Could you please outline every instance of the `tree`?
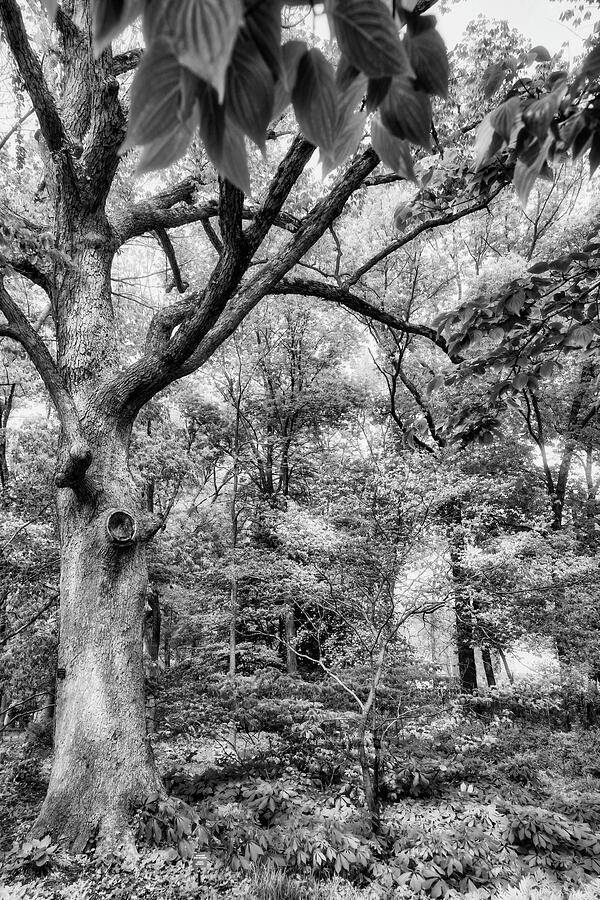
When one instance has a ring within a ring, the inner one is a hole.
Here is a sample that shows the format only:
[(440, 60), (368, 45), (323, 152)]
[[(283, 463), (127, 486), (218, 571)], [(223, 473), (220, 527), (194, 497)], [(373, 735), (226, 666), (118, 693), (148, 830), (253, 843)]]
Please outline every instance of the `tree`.
[[(161, 786), (145, 736), (141, 627), (147, 578), (146, 545), (162, 522), (143, 502), (127, 462), (131, 431), (137, 414), (159, 391), (203, 365), (261, 299), (271, 293), (295, 293), (285, 277), (327, 230), (380, 160), (370, 147), (359, 154), (303, 216), (290, 215), (283, 208), (314, 151), (314, 144), (300, 135), (279, 150), (280, 163), (257, 204), (249, 204), (231, 181), (219, 180), (217, 200), (198, 200), (198, 180), (190, 176), (142, 201), (119, 204), (119, 190), (112, 193), (127, 125), (119, 78), (137, 64), (140, 54), (113, 55), (108, 45), (94, 58), (91, 45), (92, 11), (84, 0), (57, 7), (55, 21), (59, 52), (45, 68), (36, 54), (23, 11), (15, 0), (1, 0), (0, 17), (10, 54), (39, 119), (40, 181), (47, 196), (45, 222), (24, 222), (8, 230), (1, 252), (0, 308), (5, 318), (0, 335), (22, 344), (48, 390), (61, 424), (55, 487), (61, 554), (60, 638), (54, 759), (49, 788), (35, 830), (60, 837), (77, 851), (97, 834), (99, 841), (120, 840), (131, 807)], [(119, 344), (120, 329), (111, 291), (111, 268), (117, 250), (135, 237), (157, 230), (173, 264), (167, 229), (202, 221), (219, 255), (206, 283), (152, 316), (141, 353), (124, 356)], [(163, 54), (154, 68), (152, 47), (145, 53), (131, 98), (130, 137), (144, 135), (138, 110), (145, 109), (144, 72), (164, 72), (163, 63), (175, 66), (176, 85), (191, 72)], [(51, 308), (45, 332), (39, 333), (19, 302), (23, 278), (46, 294)], [(324, 77), (333, 92), (333, 77), (323, 56), (303, 48), (298, 64), (307, 79)], [(406, 45), (401, 44), (387, 12), (384, 17), (391, 67), (409, 71)], [(95, 4), (97, 38), (105, 38), (123, 10), (119, 3)], [(254, 60), (269, 56), (256, 20), (253, 36), (246, 31), (239, 38), (240, 54), (250, 47)], [(318, 115), (310, 105), (298, 113), (311, 137), (323, 144)], [(283, 237), (272, 239), (267, 263), (255, 265), (255, 254), (274, 230)], [(217, 58), (205, 74), (222, 90), (223, 58)], [(351, 61), (369, 64), (350, 33), (347, 40)], [(398, 90), (417, 95), (411, 79), (398, 82)], [(301, 91), (300, 108), (321, 96)], [(267, 82), (275, 82), (264, 61), (258, 65)], [(56, 336), (56, 354), (52, 355), (44, 338)], [(272, 20), (277, 3), (259, 10)], [(232, 48), (242, 15), (238, 16), (228, 47)], [(204, 92), (209, 108), (215, 96), (213, 89)], [(200, 60), (201, 46), (186, 61)], [(237, 104), (237, 115), (244, 115), (244, 101)], [(217, 219), (219, 236), (209, 223)], [(338, 125), (330, 120), (330, 137)], [(245, 23), (254, 24), (249, 9)]]
[[(407, 323), (370, 303), (356, 286), (378, 263), (419, 234), (483, 208), (507, 180), (504, 162), (491, 161), (459, 197), (457, 176), (440, 193), (439, 216), (426, 219), (372, 255), (344, 279), (294, 276), (291, 271), (318, 244), (359, 189), (399, 178), (373, 175), (380, 157), (410, 179), (414, 174), (407, 140), (430, 147), (430, 95), (445, 95), (448, 71), (445, 53), (431, 17), (421, 15), (432, 3), (407, 1), (399, 11), (408, 32), (401, 41), (392, 15), (381, 2), (327, 5), (343, 56), (336, 74), (322, 52), (297, 41), (281, 47), (279, 3), (152, 3), (142, 8), (148, 50), (113, 54), (108, 41), (139, 13), (142, 4), (102, 0), (91, 7), (85, 0), (71, 0), (54, 10), (58, 49), (43, 66), (35, 50), (32, 23), (15, 0), (0, 0), (0, 22), (14, 63), (39, 122), (40, 182), (47, 196), (45, 221), (25, 221), (8, 229), (1, 251), (0, 336), (20, 342), (43, 380), (60, 420), (56, 497), (61, 554), (61, 602), (55, 751), (49, 789), (35, 828), (80, 849), (97, 834), (99, 841), (120, 841), (130, 808), (161, 786), (145, 736), (141, 631), (147, 575), (146, 546), (163, 522), (143, 501), (129, 467), (129, 440), (137, 414), (158, 392), (202, 366), (265, 296), (287, 293), (322, 299), (447, 346), (431, 327)], [(156, 311), (148, 324), (143, 349), (119, 344), (121, 331), (111, 289), (111, 270), (116, 253), (131, 239), (157, 232), (182, 297)], [(143, 145), (140, 170), (175, 161), (189, 145), (197, 117), (205, 149), (221, 174), (217, 199), (205, 197), (197, 172), (135, 203), (117, 176), (127, 165), (120, 154), (135, 144)], [(303, 134), (289, 141), (273, 132), (279, 164), (254, 203), (246, 201), (240, 188), (250, 189), (244, 132), (262, 149), (274, 112), (280, 113), (290, 96)], [(200, 222), (218, 257), (204, 284), (186, 291), (168, 230)], [(380, 108), (372, 129), (374, 147), (363, 149), (304, 207), (295, 193), (317, 143), (326, 172), (335, 169), (359, 144), (364, 123), (361, 100), (366, 93), (368, 109)], [(38, 332), (23, 309), (22, 278), (46, 294), (51, 308), (44, 332)], [(120, 78), (138, 65), (127, 128)], [(45, 338), (56, 338), (56, 353), (51, 354)]]

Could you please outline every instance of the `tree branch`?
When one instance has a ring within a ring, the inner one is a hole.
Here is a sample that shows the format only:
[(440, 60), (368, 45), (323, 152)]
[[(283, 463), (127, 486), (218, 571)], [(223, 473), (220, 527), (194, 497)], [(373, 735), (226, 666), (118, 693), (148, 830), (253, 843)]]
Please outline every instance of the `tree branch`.
[(344, 306), (352, 311), (369, 319), (377, 321), (405, 334), (419, 335), (426, 338), (448, 354), (447, 345), (445, 339), (437, 334), (437, 330), (427, 325), (415, 324), (411, 323), (375, 306), (351, 292), (348, 288), (331, 284), (314, 279), (300, 278), (287, 278), (282, 280), (269, 292), (273, 294), (290, 294), (308, 297), (315, 297)]
[(257, 213), (253, 225), (246, 229), (245, 236), (253, 254), (258, 249), (271, 227), (275, 223), (288, 196), (315, 150), (315, 146), (298, 133), (277, 170), (261, 207)]
[(26, 317), (0, 282), (0, 310), (7, 319), (8, 325), (0, 325), (0, 336), (9, 337), (21, 344), (38, 372), (51, 397), (58, 414), (66, 438), (67, 448), (59, 465), (56, 482), (59, 487), (73, 486), (81, 477), (91, 462), (91, 454), (86, 442), (82, 436), (79, 418), (73, 401), (65, 386), (57, 367), (47, 348)]
[(178, 263), (173, 245), (168, 234), (164, 228), (156, 228), (156, 234), (157, 238), (163, 250), (171, 268), (175, 285), (179, 293), (183, 293), (188, 289), (188, 284), (182, 281), (181, 271)]
[[(160, 228), (169, 229), (199, 222), (203, 224), (219, 214), (219, 203), (215, 200), (207, 200), (198, 205), (194, 203), (196, 192), (201, 183), (191, 176), (163, 192), (129, 207), (126, 212), (111, 224), (117, 248), (131, 239)], [(247, 231), (246, 240), (250, 246), (258, 245), (264, 237), (263, 231), (268, 220), (267, 231), (273, 225), (295, 234), (300, 226), (300, 220), (276, 207), (275, 200), (270, 193), (262, 206), (248, 201), (244, 205), (241, 218), (254, 223)], [(286, 176), (290, 177), (290, 170), (286, 168)], [(268, 202), (269, 210), (265, 209)], [(215, 247), (214, 241), (209, 237)]]
[(33, 624), (49, 609), (56, 604), (59, 598), (59, 594), (57, 593), (30, 618), (22, 625), (14, 631), (3, 637), (0, 641), (0, 646), (3, 646)]
[(10, 139), (18, 130), (21, 124), (22, 124), (33, 114), (35, 110), (31, 107), (27, 112), (22, 115), (9, 130), (0, 140), (0, 149), (1, 151)]
[(142, 56), (143, 52), (142, 48), (136, 48), (117, 55), (113, 59), (112, 70), (114, 75), (117, 76), (124, 74), (136, 68)]
[(364, 275), (385, 258), (410, 243), (416, 238), (422, 234), (457, 221), (471, 214), (485, 209), (489, 204), (503, 189), (503, 184), (491, 193), (474, 204), (454, 212), (449, 212), (442, 216), (428, 220), (401, 237), (392, 242), (370, 258), (345, 280), (344, 284), (349, 287), (356, 284), (360, 279)]
[(20, 9), (16, 0), (0, 0), (0, 15), (7, 41), (18, 68), (26, 89), (31, 98), (40, 126), (42, 134), (51, 153), (67, 155), (68, 139), (54, 99), (48, 87), (39, 61), (30, 44)]

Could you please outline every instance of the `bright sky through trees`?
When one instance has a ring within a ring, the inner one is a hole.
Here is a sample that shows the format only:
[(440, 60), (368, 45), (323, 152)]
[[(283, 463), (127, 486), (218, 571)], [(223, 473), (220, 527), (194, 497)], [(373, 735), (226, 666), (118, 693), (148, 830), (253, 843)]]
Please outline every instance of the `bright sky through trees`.
[(455, 4), (444, 14), (440, 14), (439, 10), (434, 10), (438, 18), (440, 32), (450, 48), (454, 46), (461, 36), (469, 22), (481, 15), (491, 18), (505, 19), (532, 40), (533, 44), (545, 44), (552, 53), (557, 52), (564, 43), (569, 44), (564, 53), (567, 58), (578, 55), (582, 50), (583, 41), (588, 35), (591, 27), (587, 22), (574, 29), (569, 22), (561, 22), (559, 17), (565, 4), (546, 0), (504, 0), (501, 4), (493, 5), (486, 0), (464, 0)]

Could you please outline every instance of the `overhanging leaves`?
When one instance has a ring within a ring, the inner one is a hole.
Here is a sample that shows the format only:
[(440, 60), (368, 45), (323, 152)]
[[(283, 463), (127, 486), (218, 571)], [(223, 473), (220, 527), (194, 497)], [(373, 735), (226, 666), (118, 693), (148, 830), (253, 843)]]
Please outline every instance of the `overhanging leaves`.
[(281, 3), (277, 0), (244, 0), (244, 8), (245, 26), (250, 36), (275, 79), (281, 75)]
[(409, 79), (401, 76), (393, 79), (391, 87), (380, 109), (382, 122), (391, 134), (399, 138), (408, 140), (427, 149), (431, 148), (431, 104), (428, 96), (424, 91), (416, 90)]
[[(93, 45), (95, 54), (99, 55), (119, 34), (141, 14), (144, 8), (144, 0), (94, 0), (92, 9), (93, 23)], [(45, 4), (51, 19), (56, 14), (57, 0), (45, 0)]]
[(313, 48), (303, 55), (298, 64), (296, 83), (292, 93), (292, 100), (298, 123), (305, 137), (321, 149), (327, 155), (333, 153), (336, 139), (337, 109), (337, 93), (333, 68), (318, 49)]
[(513, 184), (523, 208), (527, 203), (529, 195), (546, 161), (547, 150), (551, 139), (547, 139), (541, 146), (536, 140), (535, 145), (535, 152), (530, 151), (527, 159), (520, 158), (516, 163), (513, 178)]
[[(434, 17), (424, 17), (426, 19), (433, 19), (433, 23), (429, 26), (408, 34), (405, 40), (405, 44), (410, 62), (416, 76), (418, 86), (430, 94), (446, 98), (448, 93), (449, 64), (444, 42), (434, 26), (435, 22)], [(418, 17), (417, 21), (422, 20), (423, 17)]]
[(141, 175), (151, 171), (168, 167), (184, 156), (194, 136), (194, 132), (198, 125), (198, 115), (196, 110), (195, 115), (185, 122), (177, 126), (174, 131), (166, 133), (144, 145), (136, 169), (137, 174)]
[(266, 138), (266, 130), (273, 112), (274, 98), (274, 85), (272, 73), (252, 40), (247, 34), (241, 33), (236, 44), (228, 71), (225, 101), (227, 112), (242, 130), (264, 151)]
[(205, 81), (215, 87), (220, 100), (224, 97), (226, 73), (243, 17), (242, 0), (178, 0), (178, 4), (170, 4), (174, 12), (171, 20), (174, 41), (180, 63), (184, 65)]
[(145, 144), (165, 134), (174, 132), (179, 124), (180, 92), (180, 66), (170, 41), (166, 38), (158, 38), (152, 46), (144, 53), (132, 84), (129, 121), (127, 133), (121, 152), (140, 144)]
[(416, 178), (408, 142), (393, 136), (381, 122), (379, 115), (374, 115), (371, 124), (371, 139), (373, 148), (385, 165), (406, 179), (416, 182)]
[(484, 73), (483, 82), (484, 99), (490, 99), (496, 92), (504, 81), (506, 74), (504, 65), (501, 63), (493, 63), (488, 66)]
[(410, 67), (405, 49), (398, 35), (394, 21), (390, 12), (381, 0), (333, 0), (329, 14), (341, 51), (350, 63), (369, 77), (379, 78), (401, 74), (410, 74)]

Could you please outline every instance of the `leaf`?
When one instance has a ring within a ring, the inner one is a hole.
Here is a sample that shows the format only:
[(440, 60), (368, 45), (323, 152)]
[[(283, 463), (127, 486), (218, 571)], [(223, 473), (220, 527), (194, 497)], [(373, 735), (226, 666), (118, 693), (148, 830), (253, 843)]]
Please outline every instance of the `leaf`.
[(257, 145), (263, 152), (266, 148), (266, 131), (272, 116), (274, 103), (274, 83), (272, 73), (254, 43), (247, 34), (240, 33), (227, 74), (225, 105), (228, 113), (239, 126)]
[(370, 78), (368, 82), (366, 100), (366, 107), (369, 112), (372, 112), (380, 106), (387, 94), (391, 85), (392, 79), (387, 77), (385, 78)]
[(205, 82), (200, 81), (198, 95), (199, 121), (200, 134), (206, 150), (209, 157), (218, 168), (217, 160), (221, 158), (223, 148), (225, 129), (225, 114), (223, 106), (219, 104), (216, 89)]
[(543, 144), (538, 146), (537, 154), (530, 163), (528, 157), (527, 162), (521, 158), (517, 160), (513, 175), (513, 184), (523, 208), (527, 203), (529, 195), (546, 160), (547, 149), (552, 138), (547, 138)]
[[(94, 0), (92, 12), (93, 18), (92, 32), (93, 36), (93, 47), (94, 53), (97, 57), (126, 27), (142, 14), (144, 7), (144, 0)], [(58, 4), (57, 0), (43, 0), (51, 18), (54, 18)]]
[(120, 154), (136, 145), (148, 143), (163, 135), (174, 132), (179, 124), (180, 92), (180, 66), (168, 38), (158, 38), (145, 52), (136, 71), (131, 90), (129, 121), (125, 141), (120, 150)]
[(308, 51), (308, 47), (305, 41), (297, 40), (293, 40), (285, 43), (282, 48), (283, 72), (283, 79), (285, 84), (291, 95), (296, 83), (299, 64), (302, 58)]
[(292, 92), (292, 100), (298, 123), (305, 137), (312, 143), (319, 147), (326, 154), (331, 154), (335, 147), (337, 115), (337, 93), (333, 69), (319, 49), (312, 48), (302, 56), (299, 62), (296, 83)]
[(488, 114), (484, 118), (479, 126), (475, 143), (475, 171), (479, 169), (487, 162), (494, 157), (496, 153), (500, 150), (504, 142), (503, 138), (497, 133), (492, 123), (492, 114)]
[[(408, 34), (404, 41), (409, 60), (417, 78), (418, 85), (429, 94), (447, 98), (448, 94), (449, 64), (445, 44), (438, 31), (433, 27), (427, 27), (414, 34)], [(434, 19), (434, 17), (419, 17), (419, 19)]]
[(213, 160), (220, 174), (241, 190), (246, 195), (251, 196), (251, 187), (244, 136), (240, 128), (230, 119), (226, 116), (222, 155), (219, 160)]
[(520, 117), (520, 99), (517, 97), (512, 97), (490, 113), (490, 122), (496, 133), (502, 137), (505, 142), (509, 142), (512, 132)]
[(530, 50), (527, 55), (532, 61), (545, 62), (551, 61), (551, 56), (549, 52), (546, 47), (541, 45), (537, 45)]
[(277, 0), (262, 0), (258, 2), (254, 0), (244, 0), (245, 27), (275, 79), (281, 75), (282, 65), (281, 40), (281, 3)]
[(273, 109), (273, 118), (278, 118), (291, 102), (291, 94), (296, 82), (299, 62), (308, 49), (306, 42), (298, 40), (292, 40), (282, 45), (282, 77), (277, 80), (275, 87)]
[(345, 122), (339, 125), (333, 153), (322, 158), (323, 166), (323, 175), (325, 176), (355, 153), (363, 136), (366, 122), (366, 112), (350, 113)]
[(600, 43), (585, 57), (581, 67), (581, 72), (591, 78), (593, 78), (600, 74)]
[(384, 164), (389, 168), (405, 178), (416, 183), (417, 179), (414, 170), (413, 163), (408, 142), (392, 135), (385, 127), (381, 121), (379, 115), (375, 115), (371, 122), (371, 140), (373, 148)]
[(505, 79), (505, 68), (503, 63), (492, 63), (485, 70), (483, 78), (483, 90), (485, 99), (490, 99), (497, 91)]
[(550, 266), (548, 262), (544, 261), (541, 261), (537, 263), (528, 268), (528, 272), (533, 274), (537, 274), (542, 273), (549, 270)]
[(384, 125), (394, 136), (408, 140), (428, 150), (431, 146), (431, 106), (428, 95), (423, 91), (415, 90), (409, 79), (401, 77), (395, 77), (389, 91), (380, 108), (381, 118)]
[(214, 86), (222, 103), (225, 90), (226, 72), (231, 60), (233, 50), (243, 18), (243, 9), (241, 0), (180, 0), (171, 6), (174, 11), (172, 21), (173, 36), (179, 61), (206, 82)]
[(166, 168), (184, 156), (193, 138), (195, 128), (198, 123), (197, 111), (195, 116), (187, 122), (178, 125), (174, 132), (169, 132), (144, 145), (136, 169), (136, 174), (141, 175), (154, 170)]
[(333, 0), (330, 16), (340, 49), (349, 62), (369, 77), (378, 78), (411, 72), (405, 49), (400, 39), (391, 13), (381, 0)]
[(600, 164), (600, 132), (595, 132), (592, 139), (589, 156), (590, 174), (591, 178)]
[(366, 77), (361, 73), (348, 86), (343, 92), (340, 97), (336, 128), (336, 137), (333, 151), (331, 155), (322, 154), (323, 171), (324, 177), (350, 156), (354, 154), (363, 136), (367, 113), (363, 111), (355, 112), (357, 106), (361, 104), (366, 86)]
[(426, 395), (429, 397), (435, 391), (440, 387), (444, 385), (445, 379), (443, 375), (437, 375), (427, 383), (426, 388)]
[(570, 347), (578, 347), (584, 349), (588, 347), (595, 335), (594, 329), (589, 325), (577, 325), (568, 332), (564, 340), (564, 345)]
[(550, 124), (558, 110), (560, 102), (560, 95), (556, 92), (552, 92), (530, 103), (524, 110), (522, 116), (523, 120), (529, 131), (542, 141), (546, 138)]

